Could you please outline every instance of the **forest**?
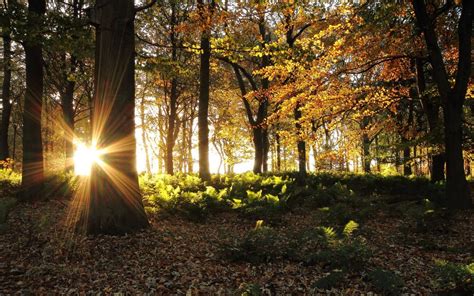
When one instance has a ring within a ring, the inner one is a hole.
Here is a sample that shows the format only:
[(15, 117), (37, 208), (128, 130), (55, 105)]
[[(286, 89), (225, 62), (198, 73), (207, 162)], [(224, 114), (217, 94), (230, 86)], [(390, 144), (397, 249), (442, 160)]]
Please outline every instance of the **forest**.
[(0, 259), (0, 295), (474, 295), (474, 0), (456, 0), (0, 0)]

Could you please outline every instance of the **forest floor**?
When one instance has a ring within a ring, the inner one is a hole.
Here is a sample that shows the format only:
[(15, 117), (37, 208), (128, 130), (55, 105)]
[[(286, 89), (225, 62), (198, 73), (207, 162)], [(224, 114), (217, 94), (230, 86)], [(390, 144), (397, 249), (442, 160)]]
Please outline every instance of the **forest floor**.
[[(100, 294), (197, 295), (283, 295), (370, 295), (389, 293), (377, 289), (368, 281), (366, 272), (349, 272), (335, 288), (321, 289), (314, 286), (316, 281), (328, 274), (328, 270), (322, 265), (308, 265), (284, 259), (256, 264), (229, 261), (219, 252), (222, 243), (230, 238), (242, 237), (255, 227), (255, 221), (244, 219), (232, 212), (212, 215), (203, 223), (191, 222), (179, 217), (153, 218), (150, 228), (136, 234), (118, 237), (106, 236), (90, 237), (70, 234), (64, 223), (68, 208), (68, 200), (53, 200), (31, 204), (17, 204), (9, 215), (8, 226), (0, 236), (0, 294)], [(392, 271), (403, 279), (404, 283), (400, 293), (408, 295), (432, 295), (435, 289), (432, 272), (433, 261), (440, 259), (456, 263), (472, 263), (474, 251), (474, 211), (458, 213), (449, 218), (449, 223), (444, 223), (424, 231), (416, 231), (415, 220), (396, 215), (389, 211), (381, 211), (361, 225), (357, 235), (365, 239), (372, 254), (369, 260), (370, 265)], [(274, 228), (278, 231), (291, 233), (303, 228), (318, 225), (318, 214), (313, 211), (297, 210), (285, 214)]]

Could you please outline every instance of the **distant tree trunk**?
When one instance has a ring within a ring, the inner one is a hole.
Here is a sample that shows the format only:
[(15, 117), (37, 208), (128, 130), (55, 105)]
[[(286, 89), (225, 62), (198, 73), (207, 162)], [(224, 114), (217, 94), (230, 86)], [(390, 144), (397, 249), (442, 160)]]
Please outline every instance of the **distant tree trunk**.
[(263, 146), (263, 152), (262, 167), (262, 171), (265, 173), (269, 172), (268, 171), (268, 157), (270, 145), (268, 132), (268, 128), (265, 127), (262, 132), (263, 134), (263, 140), (262, 138)]
[(276, 161), (277, 165), (276, 168), (279, 173), (281, 170), (281, 149), (280, 136), (278, 132), (275, 133), (276, 145)]
[(198, 0), (198, 4), (203, 14), (208, 16), (202, 25), (205, 26), (201, 34), (201, 44), (200, 65), (199, 101), (198, 106), (198, 132), (199, 144), (198, 148), (199, 152), (199, 175), (202, 180), (206, 181), (210, 181), (209, 154), (209, 125), (208, 121), (209, 105), (210, 74), (210, 57), (211, 53), (210, 42), (210, 29), (208, 28), (210, 20), (209, 12), (205, 7), (202, 0)]
[[(294, 113), (295, 125), (297, 137), (297, 151), (298, 167), (298, 171), (300, 179), (299, 181), (303, 180), (307, 173), (306, 168), (306, 144), (302, 137), (302, 130), (301, 123), (299, 122), (302, 117), (301, 105), (298, 101), (294, 109)], [(299, 34), (294, 36), (294, 25), (292, 22), (292, 18), (290, 13), (285, 15), (287, 29), (286, 34), (286, 41), (290, 49), (293, 49), (295, 42)], [(303, 31), (299, 31), (300, 35)]]
[[(404, 162), (403, 167), (403, 172), (404, 176), (410, 176), (412, 173), (411, 165), (409, 161), (411, 157), (410, 148), (409, 146), (407, 147), (405, 147), (403, 151), (403, 158)], [(405, 144), (403, 145), (407, 145), (406, 140), (404, 139), (402, 139), (402, 143), (404, 143), (403, 140), (405, 140)]]
[[(404, 144), (403, 157), (403, 172), (405, 176), (408, 176), (412, 174), (412, 170), (410, 160), (411, 162), (411, 151), (409, 143), (409, 140), (407, 139), (407, 135), (402, 135), (402, 143)], [(412, 127), (414, 119), (414, 102), (410, 101), (408, 113), (407, 125), (408, 127)]]
[(146, 174), (151, 174), (151, 165), (150, 160), (148, 143), (147, 134), (147, 126), (145, 110), (145, 96), (144, 94), (140, 102), (140, 111), (141, 127), (142, 131), (141, 136), (142, 134), (142, 139), (145, 155)]
[[(68, 79), (67, 73), (64, 78), (65, 84), (65, 89), (60, 93), (64, 121), (66, 132), (66, 171), (72, 171), (74, 168), (73, 156), (74, 152), (74, 143), (73, 145), (75, 124), (74, 119), (74, 108), (73, 104), (74, 100), (74, 96), (75, 82)], [(72, 56), (70, 60), (71, 66), (70, 74), (75, 72), (76, 62), (76, 58)]]
[(90, 234), (120, 234), (129, 233), (148, 226), (148, 222), (141, 199), (136, 168), (136, 143), (134, 134), (135, 128), (134, 120), (135, 98), (134, 25), (135, 9), (133, 0), (97, 0), (93, 13), (97, 18), (96, 36), (95, 87), (93, 122), (93, 137), (97, 142), (97, 149), (104, 149), (104, 153), (101, 157), (102, 163), (94, 164), (90, 178), (91, 182), (90, 199), (83, 212), (85, 220), (86, 231)]
[(166, 174), (174, 174), (173, 155), (173, 151), (175, 144), (175, 127), (177, 119), (177, 101), (178, 97), (177, 92), (177, 81), (174, 77), (171, 82), (170, 103), (170, 113), (168, 119), (168, 128), (166, 138)]
[(189, 131), (187, 139), (187, 172), (189, 173), (193, 173), (193, 157), (192, 155), (193, 143), (192, 139), (193, 135), (193, 117), (191, 117), (189, 125)]
[(12, 158), (15, 163), (16, 161), (16, 150), (17, 136), (17, 132), (18, 128), (16, 124), (13, 124), (13, 141), (12, 154)]
[(471, 67), (471, 40), (473, 16), (473, 1), (462, 1), (462, 11), (458, 23), (458, 31), (459, 53), (456, 77), (454, 87), (451, 86), (442, 55), (441, 50), (438, 44), (438, 37), (434, 29), (433, 24), (427, 12), (426, 5), (423, 0), (413, 0), (413, 6), (418, 24), (423, 33), (430, 57), (430, 62), (433, 68), (433, 77), (443, 103), (444, 119), (446, 164), (446, 191), (448, 199), (448, 206), (452, 208), (467, 208), (472, 207), (472, 201), (468, 184), (466, 180), (464, 169), (464, 162), (462, 152), (462, 125), (463, 107), (470, 75)]
[(363, 146), (362, 153), (362, 158), (363, 168), (365, 173), (369, 173), (371, 172), (371, 168), (370, 149), (370, 140), (367, 134), (365, 132), (362, 136), (362, 148)]
[[(43, 68), (42, 63), (43, 59), (42, 50), (42, 43), (39, 36), (33, 36), (29, 35), (24, 43), (25, 55), (26, 77), (26, 90), (23, 115), (23, 153), (22, 176), (22, 185), (21, 198), (24, 200), (36, 200), (40, 198), (42, 193), (44, 177), (43, 149), (42, 145), (41, 126), (43, 86)], [(38, 25), (34, 20), (45, 13), (46, 9), (46, 4), (45, 0), (28, 0), (28, 22), (30, 28)]]
[(318, 162), (317, 147), (315, 143), (312, 146), (313, 153), (314, 167), (314, 171), (317, 172), (318, 170)]
[[(66, 171), (72, 171), (74, 168), (73, 154), (74, 156), (74, 143), (73, 143), (75, 135), (74, 92), (76, 84), (75, 81), (70, 79), (69, 76), (75, 73), (78, 63), (76, 56), (70, 53), (69, 66), (69, 71), (65, 71), (63, 79), (64, 83), (64, 89), (62, 89), (60, 93), (64, 121), (66, 132), (65, 130), (66, 135), (65, 139), (66, 141)], [(79, 13), (83, 6), (83, 1), (74, 0), (73, 3), (73, 15), (74, 19), (79, 19)], [(66, 56), (64, 53), (64, 65), (66, 65)]]
[(305, 177), (307, 173), (306, 168), (306, 144), (302, 137), (303, 136), (301, 130), (302, 129), (301, 124), (299, 121), (300, 120), (302, 116), (301, 107), (299, 103), (297, 103), (297, 105), (294, 110), (294, 117), (296, 122), (295, 125), (297, 132), (298, 139), (297, 141), (298, 163), (298, 172), (300, 176), (300, 178), (304, 178)]
[[(418, 95), (420, 98), (423, 109), (427, 119), (428, 125), (428, 131), (433, 135), (437, 133), (439, 128), (439, 110), (440, 106), (439, 102), (434, 101), (440, 99), (438, 98), (428, 99), (424, 93), (426, 89), (426, 85), (423, 67), (423, 61), (417, 57), (416, 62), (416, 67), (417, 87)], [(445, 157), (444, 152), (438, 152), (440, 153), (430, 154), (431, 161), (431, 165), (430, 176), (431, 182), (436, 182), (445, 180), (444, 168), (445, 164)]]
[[(167, 174), (174, 174), (173, 152), (176, 140), (175, 133), (175, 129), (177, 120), (178, 98), (178, 80), (174, 76), (171, 80), (170, 101), (170, 111), (168, 119), (168, 127), (166, 139), (166, 162), (165, 160)], [(177, 54), (176, 37), (175, 26), (177, 22), (176, 19), (176, 10), (175, 3), (171, 1), (171, 27), (169, 35), (170, 39), (172, 55), (172, 62), (177, 62)]]
[(360, 125), (362, 134), (362, 139), (361, 137), (362, 145), (362, 166), (365, 173), (370, 173), (371, 171), (371, 164), (370, 149), (370, 145), (371, 141), (368, 135), (368, 133), (366, 129), (368, 127), (369, 123), (369, 119), (366, 117), (364, 117)]
[(3, 42), (3, 71), (2, 94), (2, 113), (0, 129), (0, 161), (5, 160), (9, 157), (9, 151), (8, 134), (10, 123), (11, 112), (12, 108), (10, 91), (11, 87), (11, 41), (8, 27), (2, 27), (3, 32), (2, 36)]

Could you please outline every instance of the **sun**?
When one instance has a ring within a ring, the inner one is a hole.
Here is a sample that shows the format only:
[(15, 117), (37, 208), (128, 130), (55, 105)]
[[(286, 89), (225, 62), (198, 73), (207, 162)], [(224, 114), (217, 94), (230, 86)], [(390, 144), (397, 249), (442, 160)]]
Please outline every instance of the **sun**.
[(91, 172), (92, 166), (95, 162), (96, 163), (100, 162), (101, 151), (96, 149), (94, 146), (88, 146), (83, 143), (76, 144), (76, 150), (74, 154), (74, 166), (75, 174), (81, 176), (89, 176)]

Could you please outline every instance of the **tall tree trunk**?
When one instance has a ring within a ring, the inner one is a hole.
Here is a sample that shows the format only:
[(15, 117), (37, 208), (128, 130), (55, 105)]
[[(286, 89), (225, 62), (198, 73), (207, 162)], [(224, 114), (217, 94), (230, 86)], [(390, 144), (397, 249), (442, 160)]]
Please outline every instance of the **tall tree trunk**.
[(446, 190), (451, 200), (450, 205), (456, 208), (465, 208), (473, 206), (467, 182), (465, 177), (463, 156), (462, 151), (462, 119), (461, 115), (463, 111), (463, 105), (459, 99), (453, 99), (446, 102), (444, 106), (445, 134), (446, 162)]
[(9, 28), (4, 27), (2, 28), (3, 32), (2, 36), (3, 42), (3, 71), (2, 94), (2, 114), (0, 126), (0, 161), (5, 160), (9, 157), (9, 151), (8, 134), (10, 123), (11, 112), (12, 108), (10, 91), (11, 85), (11, 40), (8, 32)]
[[(39, 36), (33, 36), (29, 35), (24, 43), (26, 71), (26, 88), (23, 117), (23, 153), (22, 176), (22, 185), (21, 198), (24, 200), (33, 200), (41, 198), (44, 178), (44, 166), (41, 130), (42, 102), (43, 90), (42, 43)], [(43, 15), (46, 10), (46, 5), (45, 0), (28, 0), (28, 19), (29, 27), (33, 27), (38, 25), (35, 21), (38, 17)]]
[(93, 122), (93, 138), (97, 143), (97, 149), (104, 149), (101, 162), (94, 164), (90, 178), (91, 186), (89, 203), (85, 205), (84, 214), (86, 230), (88, 234), (122, 234), (132, 232), (148, 226), (148, 222), (141, 199), (136, 168), (136, 149), (134, 115), (135, 103), (134, 22), (135, 10), (133, 0), (97, 0), (93, 13), (97, 17), (95, 75), (95, 88)]
[[(210, 181), (209, 154), (209, 126), (208, 122), (209, 104), (210, 74), (210, 57), (211, 53), (210, 44), (210, 29), (208, 28), (210, 20), (206, 19), (205, 23), (203, 24), (204, 28), (201, 35), (200, 73), (199, 94), (198, 113), (198, 132), (199, 144), (198, 148), (199, 152), (199, 177), (205, 181)], [(205, 8), (202, 0), (198, 0), (198, 3), (206, 15), (210, 12)]]
[(443, 103), (445, 140), (446, 166), (446, 191), (448, 200), (448, 206), (452, 208), (467, 208), (472, 206), (472, 201), (463, 166), (464, 162), (462, 152), (462, 125), (463, 107), (470, 77), (471, 65), (471, 40), (473, 16), (473, 1), (462, 1), (462, 11), (458, 22), (459, 52), (456, 77), (454, 87), (451, 86), (440, 48), (438, 44), (438, 37), (434, 29), (433, 24), (427, 12), (426, 5), (423, 0), (414, 0), (413, 5), (417, 22), (423, 33), (426, 45), (428, 49), (431, 64), (433, 68), (433, 77)]

